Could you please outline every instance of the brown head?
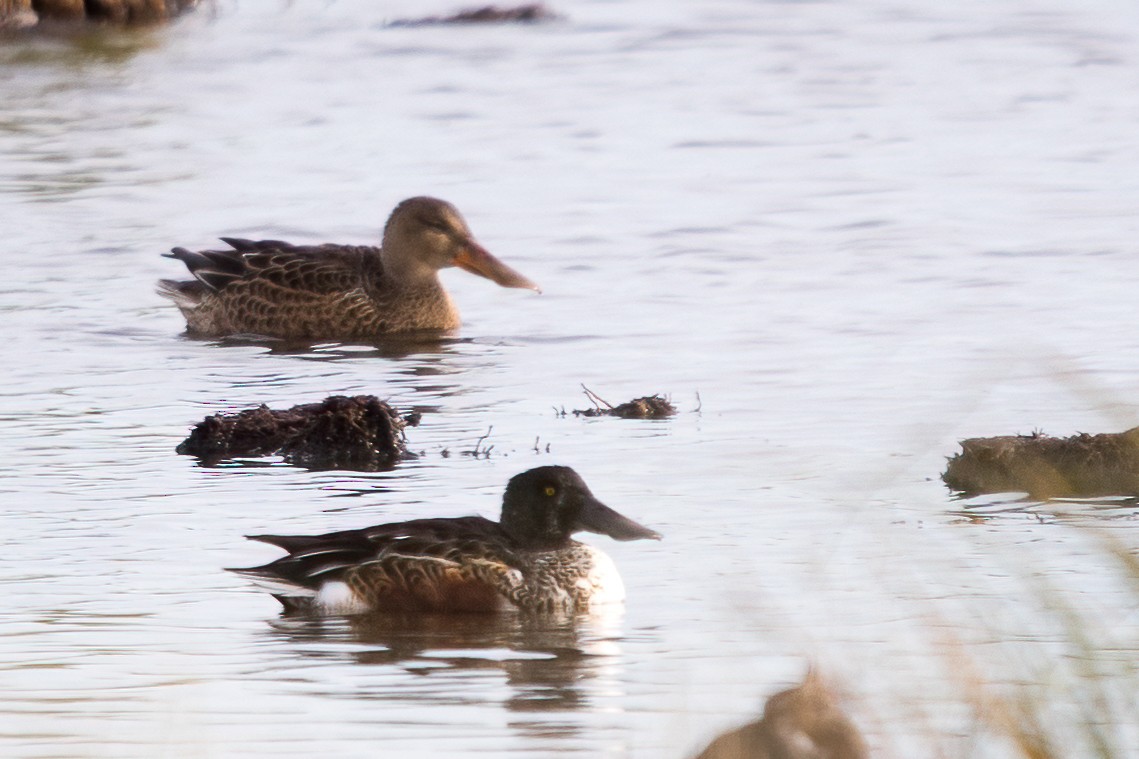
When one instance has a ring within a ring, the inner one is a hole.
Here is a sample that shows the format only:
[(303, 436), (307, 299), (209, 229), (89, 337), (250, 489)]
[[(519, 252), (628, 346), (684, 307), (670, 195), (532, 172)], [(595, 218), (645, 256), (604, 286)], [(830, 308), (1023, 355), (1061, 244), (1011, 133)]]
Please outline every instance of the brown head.
[(504, 287), (532, 289), (541, 292), (536, 284), (493, 256), (475, 240), (462, 216), (452, 204), (436, 198), (421, 196), (405, 200), (395, 207), (385, 226), (382, 245), (383, 268), (401, 282), (428, 281), (439, 269), (455, 266), (491, 280)]

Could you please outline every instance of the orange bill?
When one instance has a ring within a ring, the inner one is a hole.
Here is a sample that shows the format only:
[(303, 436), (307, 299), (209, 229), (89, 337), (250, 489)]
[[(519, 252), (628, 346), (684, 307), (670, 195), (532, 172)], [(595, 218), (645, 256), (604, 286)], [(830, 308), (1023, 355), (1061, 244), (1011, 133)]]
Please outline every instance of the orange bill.
[(482, 247), (473, 241), (469, 241), (455, 257), (454, 264), (465, 271), (487, 278), (504, 287), (531, 289), (537, 292), (542, 292), (536, 284), (495, 257)]

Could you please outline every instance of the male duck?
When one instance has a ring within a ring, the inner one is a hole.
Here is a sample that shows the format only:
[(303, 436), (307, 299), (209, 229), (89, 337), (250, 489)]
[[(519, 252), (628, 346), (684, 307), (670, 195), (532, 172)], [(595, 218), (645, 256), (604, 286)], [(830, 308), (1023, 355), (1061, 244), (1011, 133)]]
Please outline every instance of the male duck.
[(527, 611), (556, 612), (584, 610), (592, 604), (624, 600), (624, 588), (612, 560), (600, 551), (570, 538), (573, 533), (583, 530), (607, 535), (617, 540), (660, 539), (660, 534), (617, 513), (594, 497), (581, 477), (571, 467), (543, 466), (514, 476), (507, 484), (499, 523), (480, 517), (419, 519), (315, 536), (249, 536), (287, 550), (288, 555), (261, 567), (233, 570), (269, 589), (288, 610), (323, 614), (357, 614), (372, 611), (492, 612), (513, 606)]
[(254, 241), (221, 237), (233, 250), (194, 252), (180, 247), (165, 255), (182, 261), (196, 278), (190, 281), (160, 280), (158, 293), (173, 300), (185, 316), (189, 333), (204, 336), (251, 334), (289, 339), (357, 339), (413, 330), (453, 330), (461, 324), (458, 312), (436, 273), (453, 265), (507, 287), (538, 289), (537, 285), (502, 262), (476, 242), (463, 218), (452, 204), (432, 197), (413, 197), (395, 207), (385, 225), (381, 247), (329, 244), (303, 247), (275, 240)]

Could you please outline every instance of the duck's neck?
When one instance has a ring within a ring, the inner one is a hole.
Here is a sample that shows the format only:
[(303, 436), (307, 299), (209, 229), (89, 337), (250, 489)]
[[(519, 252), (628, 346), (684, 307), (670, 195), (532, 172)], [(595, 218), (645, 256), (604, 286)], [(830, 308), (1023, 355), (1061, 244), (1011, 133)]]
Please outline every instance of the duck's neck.
[(563, 535), (544, 533), (537, 531), (532, 528), (521, 530), (516, 529), (512, 530), (509, 525), (502, 528), (519, 549), (530, 552), (542, 552), (560, 550), (577, 544), (569, 535)]
[(380, 252), (380, 257), (386, 286), (392, 289), (424, 291), (438, 290), (442, 291), (442, 285), (439, 279), (437, 270), (413, 256), (403, 255), (398, 249), (392, 250), (385, 246)]

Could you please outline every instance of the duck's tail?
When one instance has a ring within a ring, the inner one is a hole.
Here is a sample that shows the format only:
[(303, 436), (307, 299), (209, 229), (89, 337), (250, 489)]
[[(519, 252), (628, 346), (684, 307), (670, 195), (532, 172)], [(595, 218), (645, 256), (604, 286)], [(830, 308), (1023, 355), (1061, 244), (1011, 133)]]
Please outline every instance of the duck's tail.
[(184, 312), (191, 311), (197, 308), (201, 301), (202, 293), (201, 285), (196, 281), (181, 281), (166, 279), (158, 280), (156, 291), (160, 296), (170, 299)]

